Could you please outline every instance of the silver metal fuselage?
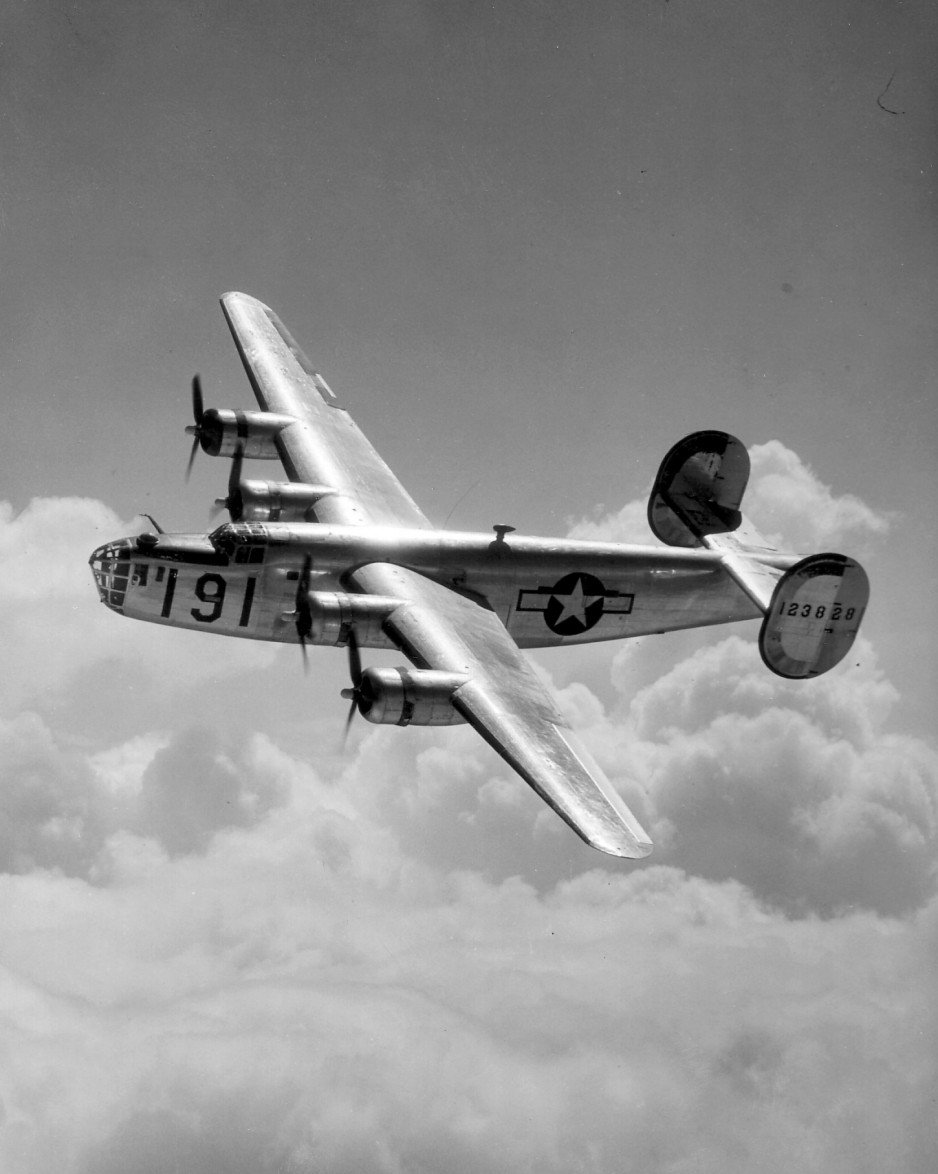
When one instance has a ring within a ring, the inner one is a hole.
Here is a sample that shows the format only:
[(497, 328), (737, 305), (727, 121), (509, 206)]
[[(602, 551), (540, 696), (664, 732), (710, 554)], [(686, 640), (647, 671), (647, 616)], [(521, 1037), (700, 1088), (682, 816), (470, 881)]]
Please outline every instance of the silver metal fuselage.
[[(143, 535), (106, 544), (90, 557), (101, 599), (112, 609), (132, 618), (243, 638), (296, 642), (295, 603), (301, 568), (310, 559), (310, 591), (346, 591), (349, 573), (374, 562), (403, 566), (478, 600), (495, 612), (520, 647), (536, 648), (608, 640), (760, 617), (760, 611), (724, 569), (717, 554), (707, 551), (536, 537), (465, 532), (306, 523), (228, 524), (207, 535)], [(364, 643), (374, 647), (395, 647), (378, 632)], [(764, 560), (774, 566), (788, 566), (794, 559), (777, 556)]]

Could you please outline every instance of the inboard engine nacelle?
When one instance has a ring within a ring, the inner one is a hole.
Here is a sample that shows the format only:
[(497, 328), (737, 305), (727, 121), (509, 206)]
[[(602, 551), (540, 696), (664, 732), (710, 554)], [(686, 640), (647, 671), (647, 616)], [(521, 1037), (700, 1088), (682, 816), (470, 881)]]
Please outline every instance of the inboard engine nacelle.
[(225, 501), (233, 522), (292, 522), (313, 521), (315, 507), (322, 498), (335, 494), (335, 490), (327, 486), (317, 486), (293, 482), (280, 482), (249, 479), (241, 481)]
[(302, 635), (312, 644), (338, 647), (349, 645), (351, 638), (360, 647), (392, 648), (396, 646), (386, 636), (383, 625), (390, 613), (402, 604), (400, 598), (340, 592), (309, 591), (300, 602)]

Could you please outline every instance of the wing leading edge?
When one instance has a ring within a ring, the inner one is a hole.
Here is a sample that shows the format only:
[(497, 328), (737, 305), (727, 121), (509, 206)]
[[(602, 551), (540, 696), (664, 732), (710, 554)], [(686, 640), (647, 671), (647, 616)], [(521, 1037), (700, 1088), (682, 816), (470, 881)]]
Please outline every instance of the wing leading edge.
[(408, 569), (376, 562), (355, 570), (349, 577), (362, 591), (404, 599), (385, 624), (389, 634), (415, 666), (463, 674), (470, 679), (454, 693), (453, 703), (457, 710), (539, 795), (590, 845), (613, 856), (643, 858), (653, 849), (649, 837), (562, 716), (544, 685), (539, 681), (496, 615), (471, 599)]

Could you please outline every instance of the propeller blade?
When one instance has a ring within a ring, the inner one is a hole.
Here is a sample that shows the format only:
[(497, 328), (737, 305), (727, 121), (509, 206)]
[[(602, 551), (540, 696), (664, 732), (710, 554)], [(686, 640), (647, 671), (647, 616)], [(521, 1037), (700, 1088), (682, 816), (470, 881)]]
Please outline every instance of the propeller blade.
[[(341, 741), (341, 749), (343, 753), (346, 749), (350, 730), (357, 710), (358, 704), (357, 696), (353, 695), (351, 703), (344, 726)], [(348, 691), (343, 691), (343, 695), (347, 692)]]
[(232, 460), (229, 476), (227, 497), (220, 504), (228, 509), (233, 521), (239, 521), (243, 513), (243, 507), (241, 491), (241, 476), (243, 464), (243, 446), (239, 445)]
[(200, 377), (197, 373), (193, 378), (192, 383), (192, 398), (193, 416), (195, 424), (197, 428), (201, 426), (204, 414), (204, 404)]
[(200, 441), (199, 432), (195, 432), (187, 466), (185, 477), (187, 483), (189, 480)]
[(310, 579), (312, 560), (311, 556), (308, 552), (304, 558), (302, 569), (299, 577), (297, 589), (297, 603), (299, 607), (301, 601), (305, 603), (310, 585)]
[(186, 427), (185, 431), (193, 436), (193, 442), (189, 457), (185, 478), (188, 483), (196, 455), (202, 436), (202, 426), (204, 415), (204, 403), (202, 394), (200, 377), (197, 373), (192, 379), (192, 405), (194, 424)]
[(308, 658), (306, 648), (306, 640), (311, 628), (311, 619), (309, 609), (308, 597), (312, 559), (308, 552), (305, 557), (302, 569), (298, 580), (294, 611), (296, 628), (304, 664), (304, 671), (308, 672)]
[(239, 445), (232, 460), (229, 476), (228, 489), (229, 496), (231, 496), (240, 488), (241, 474), (243, 463), (243, 457), (244, 451), (243, 446)]
[(362, 679), (362, 665), (360, 651), (354, 627), (349, 625), (347, 644), (349, 659), (349, 666), (350, 676), (354, 690), (357, 695)]
[(341, 750), (345, 750), (351, 726), (359, 706), (362, 694), (361, 687), (363, 676), (360, 648), (354, 627), (350, 626), (347, 638), (347, 644), (349, 659), (349, 670), (353, 688), (341, 690), (342, 698), (350, 699), (351, 703), (346, 720), (341, 741)]

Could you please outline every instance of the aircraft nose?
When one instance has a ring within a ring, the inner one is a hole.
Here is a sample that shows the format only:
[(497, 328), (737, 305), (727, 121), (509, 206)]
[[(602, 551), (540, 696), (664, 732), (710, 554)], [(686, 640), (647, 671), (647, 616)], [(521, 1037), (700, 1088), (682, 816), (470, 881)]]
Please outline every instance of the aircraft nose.
[(121, 614), (130, 576), (130, 558), (133, 547), (133, 539), (122, 539), (117, 541), (103, 545), (92, 552), (89, 561), (101, 601), (113, 610)]

